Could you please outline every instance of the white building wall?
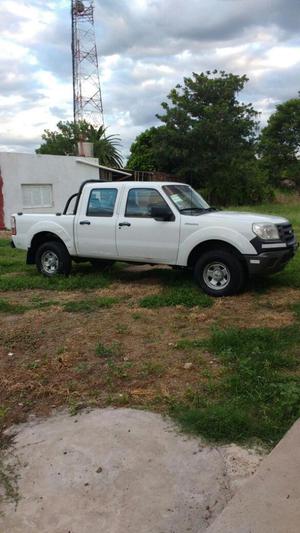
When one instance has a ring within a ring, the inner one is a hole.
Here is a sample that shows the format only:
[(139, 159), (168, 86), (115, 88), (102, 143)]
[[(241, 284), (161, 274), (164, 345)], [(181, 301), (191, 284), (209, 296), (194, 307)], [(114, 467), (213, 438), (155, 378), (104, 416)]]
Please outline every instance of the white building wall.
[[(12, 213), (21, 211), (25, 213), (29, 212), (36, 213), (54, 213), (62, 211), (68, 198), (77, 191), (82, 182), (89, 179), (99, 179), (99, 169), (90, 165), (84, 164), (78, 162), (79, 157), (35, 154), (10, 153), (0, 152), (0, 171), (3, 181), (4, 213), (5, 225), (10, 229), (10, 217)], [(22, 190), (22, 185), (34, 185), (39, 184), (52, 185), (52, 190), (53, 194), (51, 207), (26, 207), (23, 205)], [(86, 158), (86, 162), (98, 164), (97, 158)]]

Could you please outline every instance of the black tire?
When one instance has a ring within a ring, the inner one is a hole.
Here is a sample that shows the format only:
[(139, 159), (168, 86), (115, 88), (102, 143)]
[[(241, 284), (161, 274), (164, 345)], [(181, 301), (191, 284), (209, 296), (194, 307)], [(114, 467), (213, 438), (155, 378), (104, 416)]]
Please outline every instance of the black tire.
[(101, 271), (103, 272), (110, 269), (114, 264), (115, 262), (114, 260), (96, 259), (91, 259), (90, 262), (95, 270)]
[(227, 296), (239, 293), (243, 289), (246, 279), (246, 274), (241, 260), (235, 255), (229, 251), (225, 250), (212, 250), (203, 253), (196, 263), (194, 269), (194, 278), (203, 291), (209, 295), (217, 297)]
[(53, 277), (59, 274), (69, 275), (71, 270), (72, 261), (70, 256), (66, 248), (63, 243), (54, 241), (44, 242), (37, 250), (35, 260), (38, 271), (47, 277)]

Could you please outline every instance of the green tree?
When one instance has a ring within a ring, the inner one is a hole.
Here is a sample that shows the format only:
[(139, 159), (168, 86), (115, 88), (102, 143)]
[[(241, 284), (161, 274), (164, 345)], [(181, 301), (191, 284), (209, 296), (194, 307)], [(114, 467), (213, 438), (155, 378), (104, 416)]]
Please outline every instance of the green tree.
[(300, 154), (300, 96), (289, 100), (281, 104), (277, 105), (276, 110), (271, 116), (266, 127), (262, 130), (259, 143), (259, 150), (262, 166), (266, 171), (270, 181), (275, 185), (279, 185), (281, 180), (285, 178), (293, 179), (300, 184), (300, 162), (299, 158)]
[(137, 136), (135, 140), (132, 144), (130, 150), (130, 155), (126, 165), (130, 169), (134, 170), (147, 171), (152, 171), (159, 170), (157, 161), (156, 152), (156, 139), (158, 134), (159, 128), (151, 127), (143, 132)]
[(248, 80), (246, 76), (239, 76), (216, 71), (197, 74), (193, 72), (192, 77), (184, 79), (184, 84), (176, 86), (168, 96), (168, 102), (161, 103), (164, 113), (156, 116), (164, 123), (164, 127), (159, 128), (155, 141), (156, 166), (161, 170), (177, 175), (194, 186), (205, 190), (211, 201), (220, 204), (252, 202), (261, 200), (267, 192), (266, 181), (262, 173), (259, 173), (255, 150), (258, 127), (258, 114), (251, 104), (240, 103), (236, 98)]
[(45, 130), (42, 135), (43, 143), (35, 152), (41, 154), (64, 155), (76, 155), (77, 151), (77, 143), (82, 140), (94, 143), (94, 156), (97, 157), (102, 165), (120, 168), (122, 165), (122, 157), (120, 151), (121, 144), (117, 135), (106, 135), (106, 129), (102, 126), (97, 128), (83, 120), (77, 123), (69, 121), (64, 122), (60, 121), (57, 125), (57, 131)]

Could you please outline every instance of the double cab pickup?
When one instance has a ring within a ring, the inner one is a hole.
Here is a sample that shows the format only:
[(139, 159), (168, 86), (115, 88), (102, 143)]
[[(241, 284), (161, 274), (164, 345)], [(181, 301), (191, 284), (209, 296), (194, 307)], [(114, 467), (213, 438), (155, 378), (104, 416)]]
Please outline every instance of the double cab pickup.
[(101, 269), (116, 261), (167, 265), (192, 269), (196, 281), (207, 294), (215, 296), (227, 296), (241, 291), (248, 277), (263, 274), (271, 274), (280, 271), (294, 255), (298, 246), (291, 224), (285, 218), (255, 214), (212, 209), (201, 196), (187, 184), (174, 182), (111, 182), (87, 181), (67, 202), (64, 212), (55, 214), (26, 214), (20, 213), (12, 215), (12, 238), (14, 246), (27, 251), (27, 263), (36, 265), (41, 274), (51, 277), (59, 274), (70, 275), (72, 261), (90, 261)]

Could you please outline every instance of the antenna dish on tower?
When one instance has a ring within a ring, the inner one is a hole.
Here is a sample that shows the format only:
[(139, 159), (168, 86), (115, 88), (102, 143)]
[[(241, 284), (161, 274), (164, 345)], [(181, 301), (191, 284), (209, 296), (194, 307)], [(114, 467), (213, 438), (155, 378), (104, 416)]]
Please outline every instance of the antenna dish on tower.
[(75, 4), (75, 9), (77, 14), (80, 13), (84, 12), (84, 5), (82, 1), (78, 0), (77, 0)]

